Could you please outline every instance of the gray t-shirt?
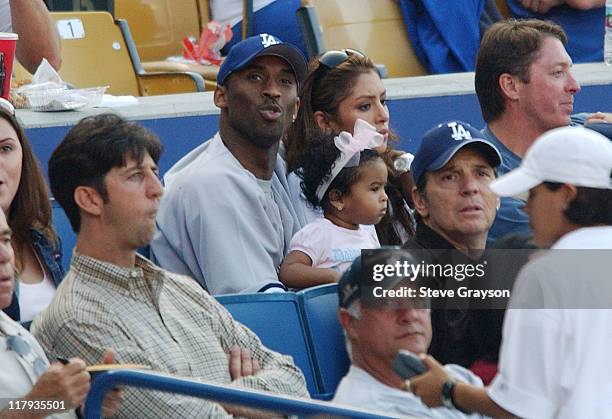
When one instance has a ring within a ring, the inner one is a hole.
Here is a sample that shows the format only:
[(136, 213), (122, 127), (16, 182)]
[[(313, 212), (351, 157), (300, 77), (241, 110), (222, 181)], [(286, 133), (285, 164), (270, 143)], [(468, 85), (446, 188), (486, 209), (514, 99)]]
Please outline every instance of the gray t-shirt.
[[(287, 250), (292, 236), (301, 226), (295, 222), (295, 214), (287, 192), (286, 180), (275, 172), (270, 180), (260, 180), (242, 166), (226, 147), (217, 133), (212, 139), (199, 146), (176, 163), (164, 177), (166, 192), (161, 201), (157, 219), (158, 230), (151, 244), (151, 254), (160, 266), (170, 271), (191, 276), (197, 280), (213, 295), (232, 293), (263, 291), (272, 286), (282, 291), (282, 286), (278, 279), (277, 270)], [(277, 170), (281, 169), (278, 161)]]

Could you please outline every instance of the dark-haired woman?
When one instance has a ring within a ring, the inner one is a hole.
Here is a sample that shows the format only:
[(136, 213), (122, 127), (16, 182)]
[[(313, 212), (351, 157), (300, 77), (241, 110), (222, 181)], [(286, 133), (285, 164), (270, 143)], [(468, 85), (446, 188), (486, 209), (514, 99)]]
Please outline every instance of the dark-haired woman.
[(294, 172), (299, 169), (303, 153), (309, 146), (310, 139), (315, 137), (317, 130), (335, 134), (345, 131), (352, 134), (357, 119), (361, 119), (374, 126), (379, 133), (391, 140), (387, 142), (381, 153), (389, 172), (386, 190), (389, 200), (387, 213), (381, 222), (375, 226), (381, 245), (400, 245), (412, 236), (414, 231), (412, 215), (408, 206), (410, 189), (410, 173), (401, 165), (407, 161), (401, 157), (404, 153), (394, 150), (391, 145), (394, 139), (389, 129), (389, 113), (386, 101), (386, 91), (375, 65), (369, 58), (354, 50), (330, 51), (315, 59), (310, 64), (310, 69), (301, 87), (299, 110), (285, 140), (285, 153), (290, 191), (301, 225), (306, 224), (321, 215), (309, 206), (301, 191), (299, 177)]
[(27, 323), (49, 304), (64, 274), (61, 262), (62, 254), (59, 242), (51, 222), (51, 208), (47, 188), (38, 162), (23, 129), (14, 116), (12, 106), (4, 100), (0, 105), (0, 206), (6, 215), (12, 232), (12, 243), (15, 253), (16, 284), (12, 302), (4, 311), (15, 320)]

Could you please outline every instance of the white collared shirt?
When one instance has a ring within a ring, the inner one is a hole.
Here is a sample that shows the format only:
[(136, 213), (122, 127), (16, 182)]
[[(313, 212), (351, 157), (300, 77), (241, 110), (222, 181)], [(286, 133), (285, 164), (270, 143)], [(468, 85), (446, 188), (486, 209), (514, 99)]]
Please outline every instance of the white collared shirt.
[(498, 374), (488, 389), (488, 393), (492, 400), (513, 414), (525, 418), (612, 418), (612, 363), (608, 357), (612, 344), (612, 252), (612, 226), (580, 228), (561, 237), (549, 251), (529, 262), (522, 270), (517, 278), (510, 303), (510, 307), (529, 307), (529, 309), (513, 308), (507, 310), (504, 322)]

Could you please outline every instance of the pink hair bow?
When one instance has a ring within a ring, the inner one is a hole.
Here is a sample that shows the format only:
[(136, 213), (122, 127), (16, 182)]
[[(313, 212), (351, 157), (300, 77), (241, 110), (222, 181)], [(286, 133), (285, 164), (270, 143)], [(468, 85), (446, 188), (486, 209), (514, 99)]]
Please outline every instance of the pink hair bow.
[(377, 132), (375, 127), (363, 120), (357, 118), (352, 135), (346, 131), (342, 131), (339, 135), (334, 138), (334, 143), (341, 153), (332, 166), (331, 174), (323, 180), (316, 190), (317, 197), (320, 201), (331, 184), (343, 168), (359, 166), (360, 160), (360, 152), (366, 149), (373, 149), (381, 146), (385, 144), (385, 137), (381, 134)]

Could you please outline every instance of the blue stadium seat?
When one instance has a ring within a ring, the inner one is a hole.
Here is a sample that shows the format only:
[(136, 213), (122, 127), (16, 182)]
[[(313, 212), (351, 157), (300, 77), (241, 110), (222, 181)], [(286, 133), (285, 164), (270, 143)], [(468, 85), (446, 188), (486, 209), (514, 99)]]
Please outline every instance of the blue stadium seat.
[(76, 242), (76, 236), (64, 211), (59, 204), (54, 198), (51, 198), (52, 214), (52, 222), (57, 234), (61, 241), (63, 254), (62, 265), (66, 272), (69, 270), (71, 258)]
[(147, 245), (137, 249), (137, 252), (143, 256), (148, 259), (150, 258), (150, 247), (151, 246)]
[(344, 337), (337, 313), (338, 307), (337, 284), (327, 284), (303, 290), (297, 293), (306, 333), (312, 353), (317, 381), (321, 390), (320, 398), (326, 400), (332, 397), (342, 377), (347, 373), (350, 363), (345, 347)]
[(217, 296), (217, 300), (230, 312), (235, 319), (245, 325), (257, 335), (265, 346), (275, 351), (292, 356), (295, 364), (300, 368), (305, 377), (308, 390), (312, 397), (317, 397), (319, 391), (316, 382), (313, 364), (310, 354), (310, 350), (304, 330), (304, 326), (301, 318), (297, 295), (291, 291), (287, 293), (270, 293), (236, 294)]

